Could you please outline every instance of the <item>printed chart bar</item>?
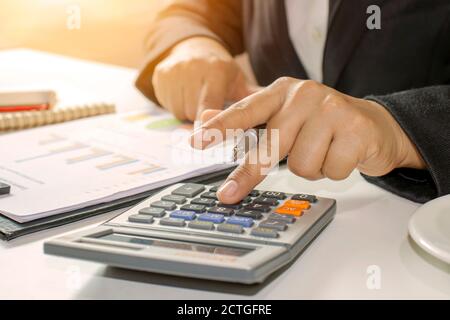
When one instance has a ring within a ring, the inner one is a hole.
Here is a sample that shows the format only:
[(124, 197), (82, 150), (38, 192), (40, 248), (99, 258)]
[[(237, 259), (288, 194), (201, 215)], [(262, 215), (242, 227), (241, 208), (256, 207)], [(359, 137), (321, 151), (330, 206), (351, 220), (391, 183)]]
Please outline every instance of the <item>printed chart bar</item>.
[(54, 155), (86, 148), (88, 147), (87, 145), (80, 143), (76, 142), (68, 146), (57, 148), (51, 150), (47, 153), (38, 155), (35, 156), (22, 159), (16, 160), (16, 163), (20, 163), (34, 160), (47, 157)]
[(106, 163), (99, 165), (96, 166), (96, 168), (102, 170), (106, 170), (114, 168), (121, 166), (123, 166), (134, 163), (139, 161), (139, 160), (132, 158), (124, 156), (119, 156), (121, 155), (115, 157), (117, 158), (117, 159), (111, 162)]
[(113, 153), (111, 152), (96, 148), (92, 148), (90, 153), (85, 154), (77, 157), (70, 158), (66, 160), (67, 164), (73, 164), (90, 160), (105, 156), (110, 155)]
[(138, 170), (127, 173), (130, 175), (139, 175), (137, 174), (146, 175), (151, 174), (162, 171), (166, 170), (166, 168), (161, 167), (154, 165), (149, 165), (148, 167)]
[(39, 145), (45, 145), (58, 142), (68, 140), (64, 137), (60, 136), (56, 134), (50, 134), (50, 137), (47, 138), (39, 141)]

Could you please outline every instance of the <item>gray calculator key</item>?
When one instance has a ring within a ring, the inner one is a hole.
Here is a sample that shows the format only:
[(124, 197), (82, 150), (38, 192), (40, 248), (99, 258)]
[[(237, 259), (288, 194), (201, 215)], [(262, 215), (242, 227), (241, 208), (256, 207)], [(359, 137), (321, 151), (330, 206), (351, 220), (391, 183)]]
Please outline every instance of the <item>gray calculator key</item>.
[(278, 204), (278, 200), (273, 198), (259, 197), (254, 200), (253, 199), (253, 203), (261, 204), (266, 205), (273, 206), (277, 206)]
[(275, 229), (279, 231), (283, 231), (287, 229), (287, 224), (284, 222), (277, 220), (273, 220), (269, 219), (261, 222), (258, 226), (258, 227), (263, 228)]
[(248, 210), (242, 209), (236, 213), (236, 216), (246, 217), (258, 220), (259, 219), (261, 219), (263, 215), (262, 214), (260, 211)]
[(230, 208), (220, 207), (211, 207), (213, 208), (209, 208), (208, 211), (210, 213), (221, 214), (225, 216), (232, 216), (230, 215), (234, 214), (234, 210)]
[(272, 220), (276, 220), (284, 222), (290, 224), (294, 223), (296, 220), (296, 218), (292, 216), (288, 215), (285, 215), (273, 213), (269, 215), (268, 219)]
[(214, 228), (215, 228), (213, 223), (208, 221), (200, 221), (196, 220), (189, 223), (188, 226), (189, 228), (205, 230), (214, 230)]
[(185, 196), (175, 195), (166, 195), (162, 197), (161, 200), (167, 201), (171, 201), (176, 203), (177, 204), (182, 204), (186, 202), (186, 198)]
[(271, 211), (271, 207), (267, 205), (258, 204), (254, 203), (250, 203), (252, 204), (245, 205), (244, 208), (246, 210), (250, 210), (263, 212), (267, 212)]
[(237, 210), (242, 208), (242, 201), (237, 203), (231, 204), (227, 204), (219, 202), (217, 205), (218, 207), (222, 207), (229, 208)]
[(286, 197), (285, 193), (281, 192), (270, 191), (266, 191), (262, 193), (262, 197), (270, 198), (274, 198), (280, 200), (282, 200), (286, 198)]
[(187, 224), (186, 223), (184, 219), (173, 218), (169, 218), (170, 217), (166, 218), (162, 218), (160, 221), (160, 225), (171, 226), (179, 227), (183, 227)]
[(217, 192), (219, 188), (219, 186), (214, 186), (208, 190), (211, 192)]
[(251, 234), (251, 235), (256, 236), (268, 238), (277, 238), (279, 235), (277, 231), (273, 229), (257, 227), (257, 228), (252, 229)]
[(175, 202), (170, 201), (166, 201), (160, 200), (162, 201), (158, 201), (151, 203), (151, 207), (157, 208), (161, 208), (167, 210), (173, 210), (177, 207)]
[(200, 195), (201, 198), (206, 198), (211, 199), (218, 200), (216, 192), (205, 192)]
[(7, 184), (0, 182), (0, 195), (5, 195), (10, 193), (11, 187)]
[(311, 203), (315, 203), (317, 201), (317, 197), (315, 195), (303, 194), (296, 194), (291, 197), (292, 200), (309, 201)]
[(193, 211), (197, 213), (201, 213), (206, 211), (206, 207), (205, 205), (197, 204), (188, 204), (184, 205), (179, 209), (189, 211)]
[(229, 224), (225, 223), (226, 224), (219, 224), (217, 228), (218, 231), (232, 233), (239, 234), (243, 233), (244, 230), (242, 226), (240, 225)]
[(140, 223), (151, 224), (153, 221), (154, 220), (152, 216), (148, 215), (138, 214), (134, 214), (136, 215), (131, 215), (128, 217), (128, 221), (131, 222), (136, 223)]
[(139, 214), (145, 215), (149, 215), (155, 217), (163, 217), (165, 214), (166, 213), (164, 209), (160, 208), (151, 207), (147, 207), (139, 210)]
[(205, 186), (200, 184), (189, 183), (187, 183), (171, 192), (173, 193), (171, 194), (184, 196), (192, 198), (196, 196), (200, 193), (205, 190)]
[(204, 205), (210, 207), (215, 205), (216, 203), (216, 201), (212, 199), (204, 198), (195, 198), (189, 203), (194, 204), (199, 204)]

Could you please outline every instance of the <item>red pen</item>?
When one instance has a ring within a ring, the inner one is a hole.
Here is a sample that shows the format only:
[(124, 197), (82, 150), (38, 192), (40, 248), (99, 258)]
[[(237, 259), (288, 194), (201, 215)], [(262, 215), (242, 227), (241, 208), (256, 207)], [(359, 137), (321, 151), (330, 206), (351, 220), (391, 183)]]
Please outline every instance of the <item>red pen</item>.
[(56, 94), (52, 91), (23, 91), (21, 92), (0, 92), (0, 112), (12, 112), (33, 111), (37, 111), (48, 110), (52, 108), (56, 101)]

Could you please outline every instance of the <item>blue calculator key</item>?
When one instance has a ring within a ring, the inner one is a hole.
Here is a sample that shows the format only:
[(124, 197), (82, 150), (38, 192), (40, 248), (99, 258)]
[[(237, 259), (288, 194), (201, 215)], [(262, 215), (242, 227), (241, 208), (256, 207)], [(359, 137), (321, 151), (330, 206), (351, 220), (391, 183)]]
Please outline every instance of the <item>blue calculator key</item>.
[(241, 225), (242, 226), (248, 228), (252, 226), (254, 222), (252, 218), (243, 217), (233, 216), (228, 219), (227, 222), (229, 224)]
[(205, 213), (198, 216), (198, 218), (199, 221), (207, 221), (212, 222), (218, 224), (223, 223), (225, 219), (224, 216), (225, 215), (219, 214), (209, 213)]
[(196, 214), (193, 212), (192, 211), (176, 210), (177, 211), (173, 211), (170, 215), (171, 218), (176, 218), (190, 221), (195, 219), (196, 218)]

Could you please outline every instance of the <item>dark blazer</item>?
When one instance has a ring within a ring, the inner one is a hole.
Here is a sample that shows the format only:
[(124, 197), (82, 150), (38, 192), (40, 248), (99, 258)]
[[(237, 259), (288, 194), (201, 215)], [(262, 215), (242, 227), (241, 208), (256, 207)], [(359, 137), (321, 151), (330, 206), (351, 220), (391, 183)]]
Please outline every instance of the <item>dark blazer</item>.
[[(369, 181), (402, 196), (417, 202), (423, 202), (450, 192), (450, 0), (330, 0), (329, 27), (323, 62), (324, 83), (346, 94), (375, 100), (390, 111), (416, 146), (427, 164), (428, 170), (398, 169), (383, 177), (364, 177)], [(309, 78), (289, 38), (284, 0), (177, 0), (161, 11), (152, 26), (147, 42), (148, 58), (135, 84), (149, 98), (155, 100), (150, 78), (155, 66), (173, 45), (182, 40), (194, 36), (207, 36), (222, 42), (234, 55), (247, 51), (259, 85), (268, 85), (279, 77), (288, 76), (299, 78)], [(366, 25), (368, 6), (374, 4), (381, 8), (381, 30), (369, 30)]]

